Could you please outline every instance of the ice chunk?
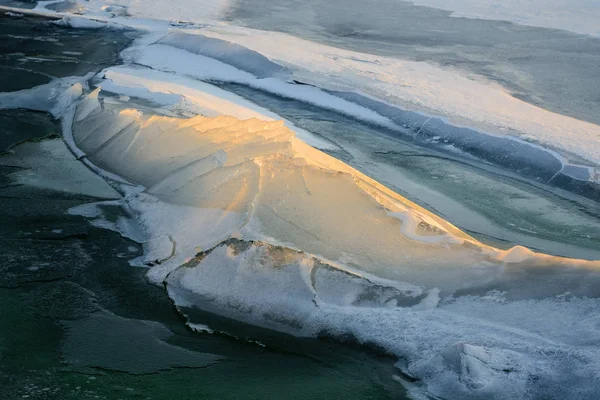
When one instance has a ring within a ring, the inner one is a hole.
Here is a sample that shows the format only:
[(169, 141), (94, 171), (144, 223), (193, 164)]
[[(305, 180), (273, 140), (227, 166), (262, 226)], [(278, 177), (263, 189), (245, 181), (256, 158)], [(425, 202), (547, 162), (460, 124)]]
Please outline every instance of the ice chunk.
[(284, 67), (270, 60), (261, 54), (234, 43), (219, 39), (179, 32), (172, 32), (157, 42), (158, 43), (178, 48), (193, 53), (206, 56), (250, 73), (259, 78), (272, 77), (276, 76), (286, 78), (289, 74)]
[(501, 253), (497, 258), (508, 263), (515, 263), (522, 262), (527, 260), (535, 255), (535, 253), (528, 249), (522, 246), (516, 246)]
[(65, 111), (70, 106), (83, 94), (83, 88), (80, 82), (86, 79), (78, 76), (70, 78), (56, 79), (49, 83), (32, 88), (13, 92), (8, 92), (0, 93), (0, 108), (26, 108), (35, 110), (48, 112), (52, 114), (56, 117), (60, 117)]
[(70, 15), (72, 16), (65, 16), (61, 19), (53, 22), (60, 26), (79, 29), (124, 29), (125, 27), (121, 25), (110, 22), (101, 21), (88, 18), (84, 17), (76, 16)]
[(446, 349), (442, 354), (445, 362), (456, 372), (460, 375), (460, 380), (468, 387), (474, 389), (481, 389), (488, 385), (492, 384), (498, 374), (508, 374), (519, 366), (515, 360), (511, 359), (509, 352), (493, 349), (489, 349), (479, 346), (466, 343), (456, 343)]
[(312, 317), (320, 306), (328, 305), (339, 307), (386, 307), (392, 301), (405, 306), (417, 303), (423, 297), (420, 288), (408, 285), (399, 285), (394, 282), (367, 278), (325, 263), (302, 252), (279, 246), (274, 246), (259, 242), (250, 242), (232, 239), (212, 249), (201, 253), (193, 260), (169, 274), (166, 283), (170, 295), (179, 305), (186, 306), (190, 305), (250, 323), (296, 334), (314, 335), (318, 327), (309, 325)]

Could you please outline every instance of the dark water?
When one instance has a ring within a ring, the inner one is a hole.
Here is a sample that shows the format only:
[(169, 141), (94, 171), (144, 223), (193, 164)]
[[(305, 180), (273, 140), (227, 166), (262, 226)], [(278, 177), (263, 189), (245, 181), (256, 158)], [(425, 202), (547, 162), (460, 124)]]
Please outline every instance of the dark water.
[[(380, 353), (325, 340), (301, 339), (253, 328), (208, 314), (201, 318), (219, 331), (214, 335), (192, 332), (161, 288), (148, 284), (144, 269), (131, 267), (128, 260), (141, 254), (141, 247), (113, 232), (93, 227), (82, 217), (66, 215), (67, 210), (75, 205), (102, 200), (83, 194), (71, 194), (19, 184), (10, 175), (17, 171), (36, 175), (36, 170), (25, 170), (0, 156), (0, 399), (256, 399), (405, 399), (405, 389), (391, 377), (399, 372), (392, 366), (395, 360)], [(0, 91), (22, 89), (39, 84), (38, 75), (54, 77), (98, 71), (103, 65), (118, 63), (118, 50), (130, 40), (116, 33), (62, 29), (37, 18), (12, 19), (0, 16), (1, 53), (0, 66), (12, 74), (0, 74)], [(46, 153), (36, 153), (37, 146), (50, 141), (63, 147), (58, 124), (48, 114), (25, 110), (0, 110), (0, 151), (20, 151), (19, 141), (31, 147), (30, 155), (41, 157)], [(46, 62), (17, 61), (15, 52), (52, 59)], [(48, 45), (39, 45), (34, 38), (41, 34), (58, 40)], [(105, 207), (105, 212), (114, 218), (124, 213), (118, 207)], [(65, 50), (81, 52), (67, 60), (57, 55)], [(16, 85), (14, 77), (23, 77)], [(55, 161), (46, 155), (49, 164)]]
[(37, 0), (0, 0), (0, 6), (4, 6), (11, 7), (26, 9), (34, 9), (37, 4)]
[(449, 17), (452, 12), (410, 4), (399, 0), (284, 0), (280, 1), (258, 0), (235, 0), (224, 18), (234, 23), (260, 29), (278, 31), (343, 48), (371, 54), (390, 56), (454, 67), (484, 76), (500, 83), (517, 97), (552, 111), (595, 123), (600, 124), (600, 39), (558, 30), (521, 26), (507, 22)]
[(11, 18), (0, 12), (0, 91), (6, 92), (24, 89), (50, 82), (54, 78), (58, 78), (75, 75), (82, 76), (90, 72), (96, 72), (117, 62), (119, 52), (130, 40), (128, 34), (106, 31), (74, 29), (68, 30), (51, 23), (48, 19), (32, 16), (25, 16), (21, 18)]

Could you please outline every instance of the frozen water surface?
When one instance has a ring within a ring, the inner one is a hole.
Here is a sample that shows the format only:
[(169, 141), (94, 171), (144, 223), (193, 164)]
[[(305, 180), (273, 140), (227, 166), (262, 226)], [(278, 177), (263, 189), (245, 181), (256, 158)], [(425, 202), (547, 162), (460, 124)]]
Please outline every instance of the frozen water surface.
[[(375, 4), (267, 2), (262, 1), (179, 3), (176, 7), (153, 1), (144, 4), (125, 1), (90, 1), (57, 7), (63, 27), (108, 30), (130, 26), (148, 32), (122, 53), (125, 66), (106, 68), (94, 77), (57, 79), (20, 92), (1, 93), (1, 106), (35, 108), (62, 117), (64, 138), (76, 156), (111, 183), (123, 196), (121, 200), (78, 206), (70, 214), (86, 216), (96, 225), (115, 230), (143, 244), (144, 254), (130, 263), (149, 267), (148, 279), (164, 287), (192, 329), (219, 332), (214, 316), (243, 325), (311, 338), (326, 336), (371, 345), (397, 357), (399, 372), (419, 383), (410, 387), (410, 395), (468, 399), (595, 399), (600, 392), (596, 383), (600, 346), (598, 341), (600, 281), (598, 202), (599, 127), (596, 76), (598, 39), (562, 31), (528, 27), (505, 22), (455, 18), (445, 11), (388, 1)], [(176, 352), (151, 370), (205, 362), (205, 355)], [(130, 362), (93, 355), (82, 364), (118, 369)], [(97, 314), (134, 333), (143, 325)], [(127, 210), (130, 218), (110, 216), (112, 209)], [(144, 338), (150, 347), (159, 345), (151, 335)], [(35, 185), (18, 171), (19, 182)], [(154, 325), (161, 339), (168, 331)]]

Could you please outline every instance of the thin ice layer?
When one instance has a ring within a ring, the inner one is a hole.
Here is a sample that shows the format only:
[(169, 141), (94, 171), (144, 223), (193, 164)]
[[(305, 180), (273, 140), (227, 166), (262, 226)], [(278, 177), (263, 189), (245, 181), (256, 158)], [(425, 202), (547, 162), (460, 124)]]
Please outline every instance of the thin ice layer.
[[(102, 179), (80, 163), (69, 151), (61, 139), (51, 139), (38, 142), (26, 142), (19, 145), (10, 154), (4, 155), (0, 161), (0, 165), (8, 165), (19, 170), (7, 175), (18, 184), (32, 186), (44, 189), (61, 191), (93, 197), (113, 199), (120, 198), (119, 194)], [(52, 163), (48, 163), (48, 159), (52, 159)]]

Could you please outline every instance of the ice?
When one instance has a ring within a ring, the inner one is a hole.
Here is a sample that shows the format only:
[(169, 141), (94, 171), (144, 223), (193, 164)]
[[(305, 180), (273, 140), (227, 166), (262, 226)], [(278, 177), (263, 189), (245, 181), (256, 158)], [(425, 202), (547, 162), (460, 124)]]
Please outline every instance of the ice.
[[(239, 83), (285, 97), (303, 101), (327, 109), (331, 109), (352, 117), (393, 129), (398, 129), (390, 120), (369, 109), (329, 94), (315, 87), (290, 83), (272, 77), (258, 78), (254, 75), (212, 58), (215, 50), (211, 47), (207, 52), (204, 42), (212, 39), (200, 37), (197, 43), (189, 40), (190, 36), (186, 35), (181, 46), (184, 50), (180, 49), (177, 40), (183, 36), (168, 36), (158, 43), (167, 42), (170, 46), (158, 44), (140, 47), (133, 46), (125, 54), (132, 61), (158, 70), (177, 73), (179, 75), (185, 75), (204, 80)], [(262, 65), (252, 68), (248, 68), (240, 62), (246, 60), (246, 53), (255, 53), (245, 49), (245, 53), (240, 51), (226, 57), (219, 57), (251, 70), (259, 70), (259, 74), (268, 76), (273, 68), (271, 65)], [(216, 48), (218, 43), (224, 51), (235, 44), (224, 41), (217, 41)], [(205, 51), (209, 56), (203, 55)]]
[[(126, 0), (112, 1), (111, 6), (126, 7), (133, 17), (125, 17), (106, 11), (104, 1), (81, 2), (85, 15), (100, 20), (107, 20), (127, 26), (151, 31), (152, 40), (145, 44), (178, 46), (192, 55), (204, 54), (205, 59), (214, 57), (215, 61), (230, 63), (242, 72), (252, 71), (254, 76), (272, 76), (277, 73), (277, 64), (283, 68), (284, 76), (329, 90), (360, 93), (382, 100), (397, 108), (445, 118), (456, 127), (466, 127), (503, 137), (515, 137), (556, 151), (568, 161), (582, 165), (581, 159), (596, 168), (600, 161), (600, 128), (595, 124), (552, 112), (514, 97), (505, 88), (480, 76), (474, 76), (453, 68), (347, 50), (313, 42), (287, 34), (232, 26), (210, 21), (227, 10), (228, 3), (207, 1), (201, 6), (188, 0), (173, 7), (154, 1), (144, 5)], [(286, 82), (271, 78), (264, 80), (256, 79), (257, 87), (283, 96), (300, 99), (361, 117), (366, 116), (372, 121), (384, 122), (386, 118), (356, 104), (349, 109), (334, 96), (326, 97), (315, 93), (316, 88), (295, 87)], [(194, 68), (187, 63), (168, 61), (168, 57), (146, 55), (161, 68), (188, 74)], [(201, 79), (209, 79), (201, 63), (195, 63)], [(168, 21), (190, 21), (189, 25), (178, 28), (170, 25)], [(512, 4), (506, 7), (514, 11), (520, 9)], [(215, 77), (220, 75), (218, 69), (211, 72)], [(577, 21), (583, 15), (578, 12)]]
[(26, 108), (35, 110), (48, 112), (52, 114), (56, 117), (60, 117), (83, 93), (83, 87), (81, 83), (90, 77), (68, 77), (70, 78), (55, 79), (49, 83), (32, 88), (13, 92), (6, 92), (0, 93), (0, 108)]
[[(148, 97), (156, 91), (182, 95), (203, 105), (205, 112), (230, 115), (183, 117), (154, 116), (135, 107), (135, 98), (124, 104), (103, 102), (101, 89), (93, 92), (82, 101), (73, 115), (72, 140), (91, 162), (140, 186), (143, 192), (131, 192), (120, 202), (145, 231), (137, 240), (144, 245), (145, 255), (133, 264), (151, 266), (147, 276), (156, 284), (165, 284), (171, 298), (179, 307), (195, 307), (248, 323), (301, 336), (351, 337), (383, 348), (405, 360), (397, 366), (406, 374), (426, 382), (426, 392), (435, 395), (459, 394), (462, 399), (544, 397), (549, 390), (564, 394), (570, 369), (578, 369), (578, 379), (591, 380), (597, 367), (597, 318), (587, 315), (599, 303), (600, 263), (548, 256), (520, 247), (504, 251), (484, 245), (443, 220), (345, 164), (297, 139), (284, 122), (256, 116), (244, 119), (238, 115), (259, 114), (258, 109), (247, 109), (235, 99), (204, 82), (188, 86), (178, 77), (154, 71), (121, 68), (107, 70), (103, 76), (126, 87), (134, 85), (148, 89)], [(600, 388), (581, 385), (576, 398), (592, 397)], [(126, 231), (129, 226), (121, 222), (109, 228)], [(96, 215), (94, 222), (106, 220)]]
[[(548, 181), (572, 158), (578, 164), (581, 157), (596, 165), (600, 160), (595, 148), (586, 144), (600, 140), (600, 131), (596, 125), (550, 112), (512, 97), (497, 84), (458, 75), (457, 71), (443, 69), (427, 64), (366, 55), (316, 44), (281, 34), (239, 28), (233, 32), (171, 33), (155, 41), (143, 40), (124, 53), (127, 59), (156, 69), (193, 77), (201, 80), (239, 83), (280, 96), (305, 102), (429, 141), (435, 136), (439, 141), (539, 180)], [(246, 65), (246, 55), (254, 55), (256, 50), (265, 54), (286, 68), (284, 76), (256, 78), (273, 74), (273, 61)], [(570, 176), (589, 181), (593, 175), (588, 167), (573, 166)], [(328, 88), (329, 92), (310, 86), (285, 82), (285, 76)], [(283, 46), (268, 46), (272, 41), (283, 42)], [(436, 114), (448, 116), (448, 120), (431, 117)], [(438, 104), (443, 108), (435, 109), (437, 102), (444, 98), (449, 99)], [(294, 53), (281, 52), (288, 48), (295, 48)], [(402, 70), (402, 77), (390, 72)], [(473, 98), (481, 99), (476, 105), (471, 102)], [(430, 113), (425, 115), (403, 109)], [(453, 92), (458, 98), (447, 98)], [(245, 50), (236, 42), (249, 47)], [(366, 94), (354, 93), (360, 89)], [(389, 101), (375, 100), (372, 96)], [(234, 46), (235, 52), (227, 51)], [(247, 41), (249, 35), (255, 40)]]
[(390, 119), (395, 123), (408, 129), (416, 140), (421, 140), (436, 145), (440, 148), (451, 146), (462, 152), (493, 163), (539, 181), (549, 182), (560, 171), (574, 171), (570, 174), (575, 178), (584, 181), (590, 180), (592, 168), (583, 166), (565, 164), (567, 160), (556, 152), (538, 145), (510, 136), (493, 135), (476, 129), (453, 126), (443, 119), (403, 110), (371, 97), (351, 92), (341, 92), (335, 91), (335, 95), (369, 108)]
[[(143, 244), (144, 254), (132, 263), (149, 266), (148, 278), (166, 289), (177, 307), (195, 307), (234, 319), (296, 335), (346, 338), (383, 349), (401, 359), (396, 366), (407, 376), (420, 381), (425, 395), (466, 399), (506, 399), (523, 398), (598, 399), (600, 263), (549, 256), (518, 246), (505, 251), (484, 245), (437, 216), (340, 161), (306, 144), (326, 147), (328, 143), (244, 99), (211, 85), (210, 81), (239, 83), (429, 140), (467, 144), (484, 142), (490, 152), (511, 149), (514, 163), (526, 162), (528, 153), (542, 167), (545, 181), (570, 176), (585, 179), (597, 175), (599, 127), (550, 112), (516, 99), (498, 85), (452, 69), (325, 46), (283, 34), (209, 23), (227, 4), (205, 2), (190, 9), (188, 0), (175, 4), (152, 1), (143, 3), (120, 0), (109, 3), (90, 0), (85, 9), (90, 15), (152, 31), (123, 54), (125, 62), (143, 65), (108, 68), (93, 83), (100, 86), (74, 109), (69, 106), (85, 88), (61, 82), (17, 94), (0, 94), (0, 102), (52, 111), (55, 99), (63, 98), (54, 115), (62, 115), (66, 138), (76, 155), (125, 193), (122, 200), (80, 206), (70, 212), (89, 217), (95, 225), (115, 230)], [(111, 207), (120, 207), (130, 218), (107, 219)], [(126, 18), (122, 5), (136, 17), (152, 17), (163, 22)], [(441, 136), (439, 126), (454, 123), (452, 132)], [(398, 117), (399, 107), (416, 112)], [(189, 320), (189, 326), (204, 329), (200, 321)], [(396, 175), (394, 185), (402, 188), (402, 175)], [(550, 209), (547, 218), (564, 218)], [(538, 203), (520, 205), (525, 209), (539, 207)], [(317, 85), (324, 89), (296, 83), (292, 80)], [(526, 199), (510, 198), (518, 206)], [(210, 21), (204, 27), (190, 22)]]
[(284, 67), (270, 60), (261, 54), (234, 43), (218, 39), (196, 35), (192, 35), (181, 32), (171, 32), (156, 43), (174, 47), (193, 53), (217, 60), (253, 75), (258, 78), (275, 77), (280, 77), (284, 79), (290, 74)]
[[(32, 186), (40, 188), (84, 195), (92, 197), (113, 199), (122, 197), (118, 193), (99, 177), (77, 161), (60, 139), (51, 139), (38, 142), (24, 142), (12, 150), (10, 154), (4, 155), (0, 161), (0, 165), (10, 165), (14, 167), (20, 167), (20, 169), (8, 175), (12, 179), (18, 184)], [(49, 163), (49, 159), (54, 161)]]
[(175, 243), (169, 235), (164, 235), (162, 236), (157, 236), (153, 237), (144, 243), (144, 258), (143, 263), (146, 265), (160, 264), (166, 261), (174, 255), (175, 249)]
[[(165, 282), (170, 295), (180, 307), (195, 307), (256, 325), (304, 336), (352, 336), (359, 342), (379, 346), (404, 357), (397, 365), (405, 374), (425, 380), (428, 395), (470, 399), (559, 398), (592, 398), (599, 389), (595, 384), (572, 387), (570, 380), (592, 382), (598, 365), (597, 313), (589, 314), (598, 304), (598, 299), (563, 299), (559, 296), (539, 301), (525, 300), (508, 302), (494, 298), (463, 296), (441, 300), (437, 290), (424, 291), (416, 286), (397, 287), (397, 282), (372, 280), (349, 272), (293, 249), (261, 243), (232, 239), (198, 256), (168, 275)], [(578, 370), (575, 379), (569, 369)]]
[[(396, 250), (408, 242), (401, 229), (402, 223), (389, 215), (382, 205), (396, 212), (412, 213), (415, 252), (428, 252), (431, 265), (451, 262), (450, 258), (455, 257), (456, 266), (470, 260), (484, 260), (488, 255), (463, 246), (461, 242), (472, 240), (449, 224), (402, 198), (346, 165), (308, 146), (295, 138), (293, 133), (280, 122), (264, 121), (258, 119), (240, 120), (233, 117), (197, 117), (186, 119), (153, 116), (145, 117), (135, 110), (127, 109), (118, 112), (101, 109), (95, 90), (78, 108), (73, 126), (73, 137), (76, 144), (94, 164), (147, 188), (147, 193), (167, 203), (185, 207), (180, 212), (199, 215), (211, 211), (219, 221), (227, 215), (236, 215), (236, 229), (244, 229), (244, 235), (266, 235), (335, 261), (347, 255), (367, 265), (393, 265), (410, 263), (410, 258)], [(192, 231), (182, 236), (177, 225), (154, 223), (150, 226), (161, 226), (161, 235), (171, 234), (177, 243), (179, 237), (194, 241)], [(446, 241), (446, 245), (457, 247), (454, 253), (443, 248), (434, 249), (425, 244), (435, 235), (450, 235), (458, 238)], [(433, 228), (425, 234), (419, 234), (414, 227), (419, 223)], [(137, 207), (153, 204), (147, 195), (138, 198)], [(218, 222), (198, 221), (197, 226), (220, 227)], [(374, 247), (380, 248), (377, 255), (369, 254)], [(340, 231), (356, 233), (352, 235), (337, 235)], [(161, 215), (165, 212), (151, 212), (144, 215)], [(344, 210), (336, 206), (344, 202)], [(172, 233), (164, 229), (172, 226)], [(203, 236), (210, 236), (210, 230)]]
[(83, 17), (69, 16), (65, 16), (60, 20), (54, 22), (60, 26), (73, 28), (80, 29), (102, 29), (110, 27), (114, 29), (117, 25), (113, 24), (109, 24), (102, 21), (98, 21)]
[[(127, 204), (119, 201), (101, 201), (103, 202), (88, 203), (73, 207), (68, 210), (69, 215), (77, 215), (86, 217), (92, 225), (105, 229), (114, 231), (120, 234), (124, 237), (142, 244), (148, 239), (147, 233), (133, 220), (125, 215), (131, 215), (131, 211)], [(118, 218), (109, 218), (105, 215), (105, 211), (109, 213), (112, 207), (118, 209)]]
[[(513, 369), (516, 363), (512, 360), (507, 352), (498, 352), (479, 346), (473, 345), (466, 343), (456, 343), (446, 348), (442, 355), (444, 360), (456, 373), (460, 375), (462, 382), (468, 387), (474, 389), (479, 389), (483, 388), (491, 381), (495, 379), (495, 375)], [(519, 392), (515, 390), (516, 394)]]
[[(86, 318), (62, 322), (65, 336), (61, 346), (61, 357), (73, 367), (82, 369), (90, 367), (133, 374), (153, 374), (174, 368), (203, 368), (216, 364), (223, 358), (214, 354), (192, 351), (169, 343), (168, 340), (173, 334), (168, 328), (158, 322), (134, 319), (127, 319), (113, 314), (107, 311), (99, 311)], [(97, 346), (97, 342), (103, 342), (103, 347)]]
[(350, 51), (312, 42), (282, 33), (235, 27), (218, 27), (196, 33), (239, 44), (264, 55), (289, 69), (294, 79), (331, 90), (359, 92), (383, 100), (398, 108), (447, 117), (452, 125), (475, 128), (501, 136), (514, 136), (565, 152), (578, 155), (597, 165), (600, 161), (600, 129), (597, 125), (548, 111), (511, 96), (503, 87), (480, 77), (469, 76), (455, 69), (438, 67), (427, 63), (411, 61)]
[(191, 323), (187, 325), (196, 332), (202, 332), (211, 333), (215, 332), (208, 326), (203, 324), (195, 324)]
[(590, 0), (572, 0), (567, 2), (562, 0), (550, 0), (522, 2), (517, 0), (505, 0), (501, 2), (490, 0), (461, 0), (450, 2), (443, 0), (409, 0), (413, 3), (452, 11), (453, 16), (460, 17), (509, 21), (517, 24), (559, 29), (594, 36), (600, 36), (600, 28), (598, 24), (600, 17), (600, 8), (597, 2)]
[[(100, 83), (102, 88), (112, 92), (142, 98), (164, 106), (173, 106), (177, 109), (181, 101), (186, 102), (183, 106), (184, 111), (211, 116), (226, 114), (241, 118), (256, 118), (267, 121), (278, 120), (282, 119), (279, 115), (256, 105), (236, 95), (206, 83), (184, 77), (147, 69), (137, 69), (129, 67), (114, 67), (108, 69), (101, 75), (104, 79)], [(330, 142), (302, 129), (297, 127), (289, 121), (285, 121), (285, 125), (294, 131), (301, 140), (315, 147), (323, 149), (336, 149), (337, 147)]]
[(499, 257), (502, 261), (509, 263), (517, 263), (525, 261), (531, 258), (535, 254), (530, 250), (521, 246), (516, 246), (502, 253)]
[(394, 282), (374, 282), (368, 279), (323, 263), (301, 252), (257, 242), (248, 242), (232, 239), (187, 264), (188, 268), (180, 268), (170, 274), (166, 281), (167, 289), (182, 305), (189, 304), (259, 325), (297, 334), (315, 335), (314, 326), (310, 326), (310, 320), (320, 306), (327, 304), (339, 307), (384, 307), (392, 301), (404, 304), (417, 304), (423, 296), (419, 287), (397, 288)]
[[(594, 268), (598, 263), (562, 259), (536, 254), (521, 247), (504, 252), (483, 245), (446, 222), (343, 163), (299, 141), (283, 122), (253, 118), (245, 120), (230, 116), (182, 118), (147, 116), (134, 109), (119, 109), (114, 105), (100, 105), (97, 89), (83, 101), (74, 116), (73, 141), (92, 163), (145, 188), (145, 193), (130, 196), (130, 205), (145, 218), (144, 225), (151, 233), (150, 238), (170, 235), (178, 248), (185, 250), (181, 257), (189, 258), (197, 248), (208, 249), (233, 234), (247, 239), (266, 240), (306, 251), (332, 261), (349, 260), (346, 264), (360, 266), (361, 270), (389, 279), (411, 282), (448, 291), (500, 282), (506, 278), (505, 264), (561, 268), (571, 265)], [(173, 265), (161, 264), (156, 276), (159, 280)], [(197, 238), (195, 230), (200, 226), (210, 227)], [(231, 102), (231, 113), (239, 112), (240, 106)]]
[(64, 2), (64, 0), (47, 0), (43, 1), (38, 1), (36, 6), (33, 11), (41, 11), (39, 12), (47, 11), (47, 6), (49, 6), (60, 3)]
[(89, 11), (96, 12), (101, 12), (106, 14), (119, 13), (122, 8), (126, 8), (127, 13), (138, 18), (157, 20), (164, 20), (174, 22), (205, 22), (215, 20), (223, 10), (226, 10), (229, 4), (229, 0), (179, 0), (173, 3), (169, 3), (159, 0), (147, 0), (143, 2), (132, 0), (119, 0), (101, 1), (93, 0), (89, 2), (82, 3)]

